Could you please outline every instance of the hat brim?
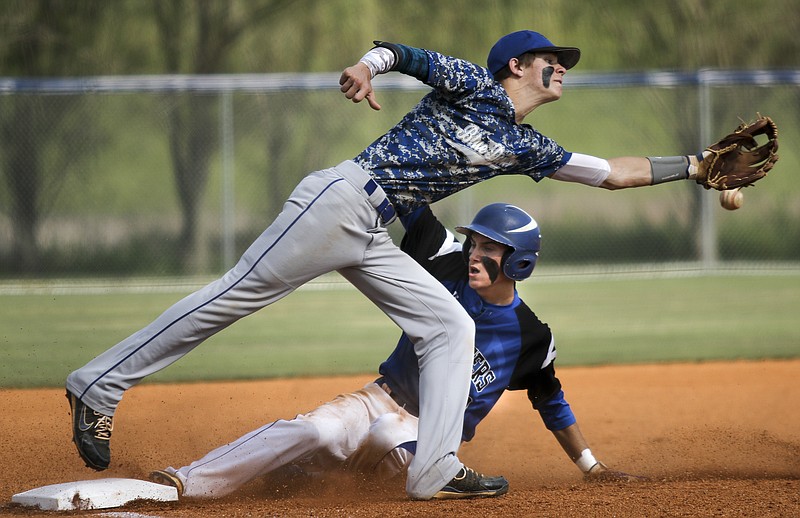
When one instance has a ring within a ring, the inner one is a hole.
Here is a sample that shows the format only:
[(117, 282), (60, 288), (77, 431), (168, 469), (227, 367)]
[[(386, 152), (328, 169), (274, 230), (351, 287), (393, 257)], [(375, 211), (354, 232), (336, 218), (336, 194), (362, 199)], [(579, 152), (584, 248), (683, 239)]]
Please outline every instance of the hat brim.
[(556, 54), (558, 58), (559, 64), (568, 70), (574, 67), (578, 62), (580, 58), (580, 50), (575, 47), (564, 47), (553, 46), (553, 47), (534, 48), (525, 52), (533, 52), (537, 53), (544, 52), (551, 52)]
[(499, 234), (494, 230), (481, 225), (471, 224), (470, 225), (458, 226), (454, 227), (456, 231), (464, 235), (469, 236), (472, 232), (477, 233), (491, 240), (503, 245), (514, 248), (514, 245), (506, 238)]

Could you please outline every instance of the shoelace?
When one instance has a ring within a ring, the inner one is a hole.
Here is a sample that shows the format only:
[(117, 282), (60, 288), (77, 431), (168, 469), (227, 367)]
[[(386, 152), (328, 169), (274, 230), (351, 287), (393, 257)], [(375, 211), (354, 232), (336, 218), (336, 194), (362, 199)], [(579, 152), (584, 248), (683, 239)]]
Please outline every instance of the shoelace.
[(102, 414), (98, 412), (93, 412), (96, 417), (97, 415), (97, 420), (94, 426), (94, 437), (99, 440), (110, 440), (111, 433), (113, 430), (113, 418)]
[(454, 478), (454, 480), (462, 480), (470, 478), (476, 481), (480, 480), (485, 477), (471, 468), (467, 467), (468, 466), (463, 466), (462, 472), (459, 472)]
[(474, 475), (479, 478), (485, 478), (485, 476), (481, 473), (478, 472), (471, 468), (465, 466), (466, 471), (473, 474)]

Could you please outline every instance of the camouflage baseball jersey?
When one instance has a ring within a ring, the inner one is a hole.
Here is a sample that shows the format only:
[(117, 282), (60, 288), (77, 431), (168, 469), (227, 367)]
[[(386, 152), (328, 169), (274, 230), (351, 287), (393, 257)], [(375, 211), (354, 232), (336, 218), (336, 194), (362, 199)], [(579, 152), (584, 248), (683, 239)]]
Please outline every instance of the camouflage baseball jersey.
[(528, 124), (516, 124), (514, 106), (503, 87), (495, 81), (487, 69), (464, 60), (446, 56), (435, 52), (398, 45), (392, 46), (402, 51), (394, 70), (412, 75), (433, 88), (401, 121), (354, 159), (361, 167), (370, 172), (386, 193), (399, 215), (407, 214), (415, 209), (446, 197), (472, 185), (499, 175), (518, 174), (529, 176), (537, 182), (553, 173), (566, 163), (571, 155), (556, 142), (540, 133)]

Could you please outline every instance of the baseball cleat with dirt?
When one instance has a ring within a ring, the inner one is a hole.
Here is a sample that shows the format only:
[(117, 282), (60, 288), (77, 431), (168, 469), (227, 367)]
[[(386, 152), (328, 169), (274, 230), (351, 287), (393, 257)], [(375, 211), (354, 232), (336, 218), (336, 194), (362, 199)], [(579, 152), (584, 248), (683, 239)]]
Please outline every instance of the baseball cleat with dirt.
[(183, 483), (177, 475), (165, 470), (155, 470), (149, 474), (150, 481), (163, 485), (171, 486), (176, 488), (179, 496), (182, 496), (184, 487)]
[(72, 419), (73, 440), (81, 457), (89, 468), (99, 471), (107, 469), (110, 463), (110, 440), (113, 427), (113, 418), (93, 410), (82, 402), (78, 397), (67, 391), (66, 396), (70, 404)]
[(434, 499), (455, 499), (499, 496), (507, 493), (509, 486), (508, 482), (503, 476), (493, 477), (487, 477), (463, 465), (461, 469), (457, 474), (448, 484), (433, 496)]

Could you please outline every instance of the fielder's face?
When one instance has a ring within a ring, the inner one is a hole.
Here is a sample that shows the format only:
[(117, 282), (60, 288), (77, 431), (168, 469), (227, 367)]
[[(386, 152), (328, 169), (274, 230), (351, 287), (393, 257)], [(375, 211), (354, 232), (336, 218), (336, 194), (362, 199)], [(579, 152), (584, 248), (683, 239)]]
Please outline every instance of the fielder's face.
[(525, 71), (525, 80), (528, 87), (532, 89), (542, 98), (543, 102), (550, 102), (560, 99), (562, 92), (563, 78), (567, 70), (558, 61), (557, 55), (553, 53), (534, 53), (534, 59)]
[(502, 271), (502, 260), (504, 253), (509, 249), (504, 245), (496, 242), (480, 234), (473, 232), (469, 237), (470, 241), (469, 260), (468, 264), (469, 274), (469, 284), (485, 301), (495, 304), (509, 304), (513, 299), (513, 291), (514, 281), (508, 278)]

